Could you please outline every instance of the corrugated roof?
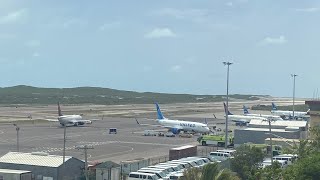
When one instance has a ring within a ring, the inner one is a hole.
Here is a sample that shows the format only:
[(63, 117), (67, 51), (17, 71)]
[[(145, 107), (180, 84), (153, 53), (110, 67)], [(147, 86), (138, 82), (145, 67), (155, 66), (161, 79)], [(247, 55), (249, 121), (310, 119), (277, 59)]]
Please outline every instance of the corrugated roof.
[[(38, 166), (51, 167), (58, 167), (62, 165), (63, 163), (63, 156), (54, 155), (50, 155), (46, 153), (36, 152), (38, 153), (29, 153), (13, 152), (9, 152), (0, 158), (0, 164), (1, 162), (4, 163), (19, 164), (30, 165)], [(71, 156), (65, 156), (65, 162), (72, 158)]]
[(0, 173), (15, 174), (20, 174), (31, 173), (31, 171), (19, 170), (5, 169), (0, 169)]
[[(283, 120), (285, 121), (272, 121), (271, 124), (273, 126), (282, 126), (299, 127), (306, 127), (307, 123), (306, 121), (289, 121)], [(252, 119), (249, 124), (249, 126), (252, 125), (269, 125), (268, 121), (265, 121), (256, 119)]]

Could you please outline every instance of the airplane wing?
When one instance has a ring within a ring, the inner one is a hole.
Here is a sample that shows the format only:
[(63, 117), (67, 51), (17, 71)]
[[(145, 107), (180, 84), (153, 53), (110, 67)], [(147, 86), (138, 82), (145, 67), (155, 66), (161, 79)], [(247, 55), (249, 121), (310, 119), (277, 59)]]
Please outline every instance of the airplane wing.
[(136, 121), (139, 126), (145, 126), (158, 127), (165, 127), (161, 125), (151, 124), (142, 124), (137, 120), (139, 119), (135, 118)]

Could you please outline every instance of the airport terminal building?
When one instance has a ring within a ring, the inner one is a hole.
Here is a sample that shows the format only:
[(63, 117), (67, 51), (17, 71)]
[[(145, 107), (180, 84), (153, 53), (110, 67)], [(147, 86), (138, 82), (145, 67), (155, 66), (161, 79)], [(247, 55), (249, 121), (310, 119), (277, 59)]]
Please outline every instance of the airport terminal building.
[[(234, 130), (234, 143), (236, 147), (240, 145), (245, 143), (264, 144), (266, 139), (270, 137), (269, 130), (269, 124), (267, 121), (252, 119), (249, 124), (248, 127)], [(271, 129), (272, 137), (274, 138), (297, 139), (306, 139), (308, 136), (308, 122), (306, 121), (275, 121), (271, 122)]]
[(82, 176), (84, 167), (84, 162), (78, 159), (69, 156), (65, 156), (65, 165), (63, 165), (63, 156), (54, 155), (50, 155), (46, 153), (41, 152), (29, 153), (13, 152), (9, 152), (0, 158), (0, 168), (4, 169), (23, 170), (30, 171), (32, 172), (32, 176), (34, 180), (44, 180), (42, 179), (51, 180), (78, 180)]

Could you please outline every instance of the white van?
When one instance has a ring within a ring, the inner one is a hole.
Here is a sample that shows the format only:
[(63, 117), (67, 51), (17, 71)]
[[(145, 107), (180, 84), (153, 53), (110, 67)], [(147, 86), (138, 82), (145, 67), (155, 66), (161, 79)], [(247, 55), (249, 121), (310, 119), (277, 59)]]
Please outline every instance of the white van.
[(146, 167), (148, 168), (159, 169), (162, 169), (164, 173), (169, 174), (173, 172), (175, 172), (175, 170), (171, 167), (163, 167), (155, 165), (151, 166)]
[[(286, 168), (288, 166), (288, 162), (285, 160), (274, 160), (273, 162), (277, 161), (278, 162), (280, 163), (281, 168)], [(262, 168), (266, 168), (264, 167), (269, 166), (271, 165), (271, 159), (269, 158), (265, 160), (262, 162)]]
[(297, 159), (297, 155), (287, 154), (282, 154), (280, 155), (274, 156), (273, 159), (276, 160), (284, 160), (288, 162), (288, 166), (289, 165), (293, 164), (296, 160)]
[(185, 160), (179, 159), (181, 160), (172, 160), (172, 162), (186, 163), (187, 163), (192, 167), (200, 167), (192, 160)]
[(170, 175), (169, 179), (172, 180), (178, 180), (179, 178), (179, 180), (183, 178), (184, 177), (183, 173), (177, 173)]
[(185, 169), (192, 167), (189, 163), (185, 162), (179, 162), (171, 161), (166, 162), (172, 164), (176, 164), (183, 165), (181, 166)]
[(157, 175), (149, 173), (135, 172), (131, 172), (128, 177), (128, 180), (161, 180)]
[(231, 157), (232, 156), (228, 153), (222, 152), (210, 152), (210, 155), (209, 156), (214, 159), (219, 161), (224, 160), (225, 160)]
[(231, 154), (229, 155), (234, 156), (234, 154), (236, 151), (237, 150), (226, 149), (222, 149), (220, 150), (215, 151), (218, 152), (226, 153)]
[(168, 174), (164, 173), (164, 170), (151, 168), (142, 168), (140, 169), (136, 172), (151, 173), (157, 175), (159, 179), (160, 178), (165, 179), (167, 175)]

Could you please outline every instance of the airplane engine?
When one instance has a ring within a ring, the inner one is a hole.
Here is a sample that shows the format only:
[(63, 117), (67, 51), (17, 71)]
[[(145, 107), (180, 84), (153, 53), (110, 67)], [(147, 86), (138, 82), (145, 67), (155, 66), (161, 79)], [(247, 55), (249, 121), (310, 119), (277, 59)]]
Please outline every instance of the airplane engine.
[(180, 130), (176, 128), (172, 128), (171, 131), (173, 134), (179, 134), (180, 132)]
[(78, 122), (78, 125), (84, 125), (84, 122)]

